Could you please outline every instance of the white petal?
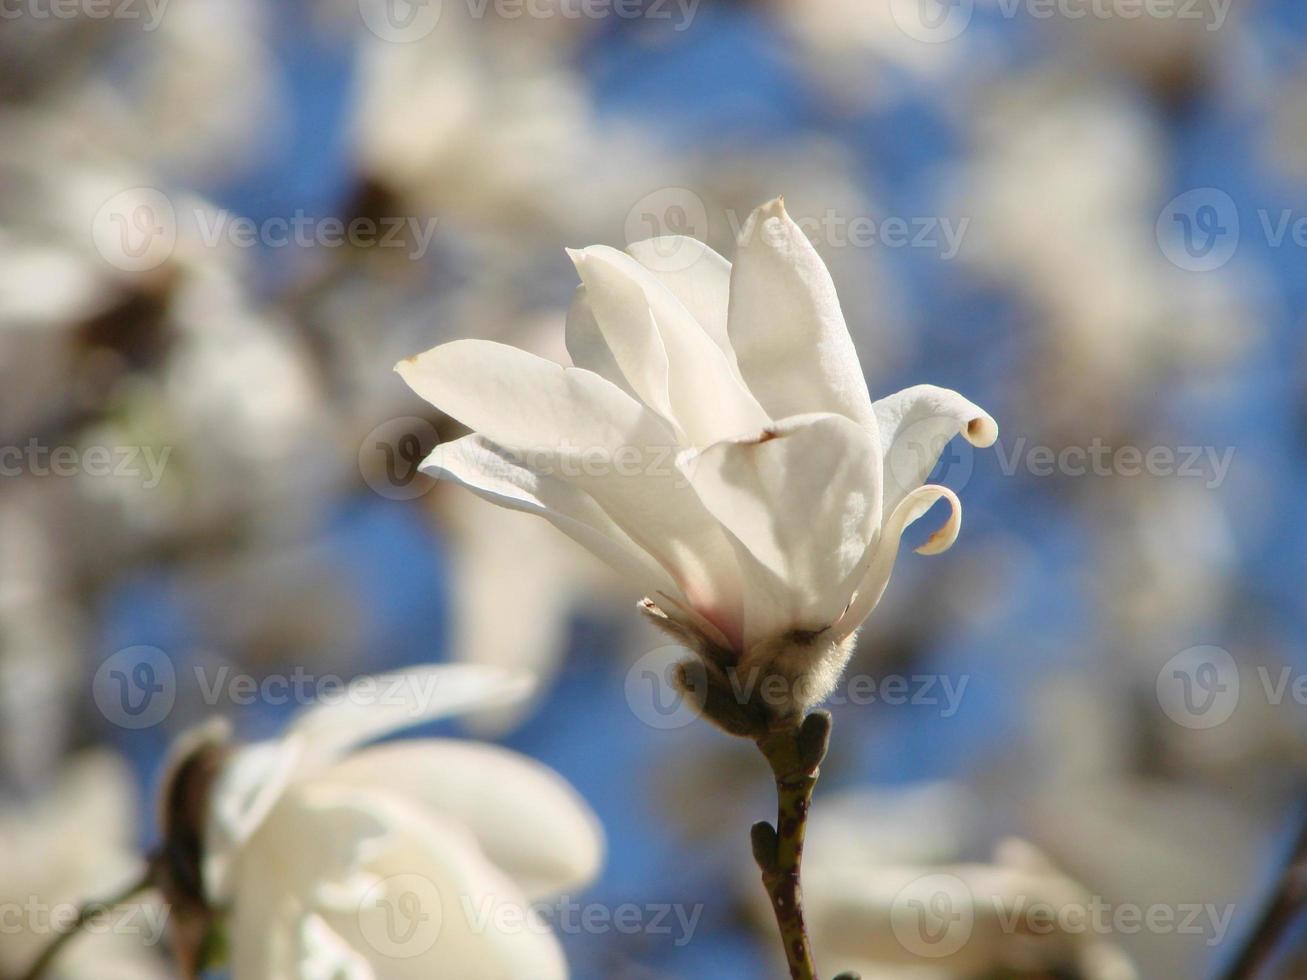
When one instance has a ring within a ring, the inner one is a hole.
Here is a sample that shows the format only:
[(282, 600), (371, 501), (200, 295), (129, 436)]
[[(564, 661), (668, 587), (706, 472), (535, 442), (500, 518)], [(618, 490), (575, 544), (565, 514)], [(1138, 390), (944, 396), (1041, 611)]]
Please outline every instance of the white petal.
[(537, 899), (585, 886), (598, 874), (604, 854), (604, 840), (598, 820), (584, 800), (561, 776), (539, 762), (497, 746), (471, 741), (424, 739), (375, 746), (351, 756), (325, 773), (322, 781), (378, 789), (402, 795), (410, 801), (459, 822), (473, 834), (487, 857), (511, 876), (528, 898)]
[[(880, 520), (880, 452), (876, 434), (839, 415), (809, 415), (784, 420), (753, 440), (720, 443), (682, 461), (683, 468), (710, 512), (730, 531), (738, 545), (763, 566), (780, 586), (779, 594), (762, 596), (745, 609), (745, 646), (787, 629), (818, 630), (831, 625), (848, 606), (856, 580), (854, 576)], [(747, 594), (756, 596), (758, 583)]]
[(227, 894), (234, 855), (255, 834), (294, 781), (312, 777), (351, 748), (422, 723), (467, 712), (514, 703), (529, 697), (535, 681), (528, 675), (495, 667), (467, 664), (442, 664), (417, 667), (394, 673), (359, 678), (326, 703), (309, 708), (294, 721), (282, 738), (243, 747), (229, 759), (213, 788), (206, 831), (205, 881), (212, 898), (220, 903)]
[(345, 940), (319, 915), (309, 915), (299, 922), (300, 934), (299, 941), (302, 952), (299, 970), (301, 980), (376, 980), (376, 976), (366, 958), (351, 948)]
[(427, 980), (432, 977), (505, 980), (566, 977), (566, 966), (556, 940), (513, 883), (483, 856), (475, 839), (460, 825), (419, 809), (406, 799), (381, 792), (318, 783), (301, 786), (289, 794), (242, 857), (231, 924), (233, 980), (298, 979), (310, 961), (322, 954), (321, 944), (306, 945), (306, 925), (319, 918), (339, 944), (364, 960), (377, 977), (391, 980)]
[(232, 868), (230, 893), (221, 907), (230, 907), (229, 932), (232, 980), (300, 980), (303, 957), (318, 950), (305, 947), (304, 922), (314, 911), (314, 895), (323, 882), (343, 882), (355, 877), (369, 851), (391, 831), (377, 808), (344, 807), (300, 787), (285, 794), (255, 833), (237, 853)]
[(231, 980), (300, 980), (300, 972), (296, 963), (298, 919), (296, 907), (275, 885), (275, 874), (270, 867), (265, 875), (261, 874), (233, 892), (230, 917), (227, 926)]
[[(644, 294), (635, 284), (619, 279), (612, 283), (599, 277), (591, 266), (590, 286), (584, 283), (576, 290), (567, 316), (566, 339), (569, 355), (577, 366), (595, 372), (641, 401), (679, 431), (668, 393), (668, 356)], [(586, 268), (582, 252), (568, 251), (579, 271)]]
[[(625, 250), (643, 266), (678, 299), (703, 330), (717, 345), (737, 372), (735, 351), (731, 348), (727, 327), (731, 264), (706, 244), (686, 236), (664, 236), (633, 243)], [(674, 264), (667, 261), (667, 256), (675, 256)]]
[(291, 783), (299, 757), (300, 745), (296, 742), (275, 740), (246, 745), (228, 759), (212, 790), (205, 830), (203, 877), (206, 891), (211, 902), (221, 906), (230, 896), (230, 878), (239, 850), (256, 832)]
[(773, 419), (820, 411), (841, 414), (870, 429), (875, 423), (870, 397), (828, 270), (800, 228), (788, 216), (779, 197), (755, 210), (744, 226), (731, 276), (728, 322), (730, 340), (746, 383)]
[(302, 744), (299, 762), (301, 778), (320, 771), (353, 748), (413, 726), (482, 709), (515, 703), (529, 696), (536, 683), (530, 675), (502, 668), (470, 664), (438, 664), (417, 666), (385, 674), (357, 678), (327, 703), (312, 707), (295, 719), (285, 738)]
[(890, 514), (905, 495), (923, 485), (950, 440), (961, 433), (973, 446), (984, 448), (992, 445), (998, 436), (997, 424), (991, 416), (957, 392), (932, 385), (917, 385), (875, 401), (874, 406), (885, 458), (885, 485), (884, 514)]
[(575, 476), (572, 481), (587, 490), (612, 518), (644, 551), (652, 555), (677, 584), (676, 592), (662, 592), (651, 597), (670, 614), (674, 614), (662, 600), (680, 608), (682, 600), (696, 620), (706, 620), (710, 633), (721, 633), (732, 648), (738, 646), (742, 633), (743, 609), (743, 581), (736, 552), (719, 522), (712, 516), (678, 470), (672, 457), (662, 460), (651, 460), (649, 472), (636, 477), (613, 474)]
[(478, 340), (462, 340), (444, 344), (397, 364), (396, 370), (417, 394), (493, 442), (518, 454), (577, 455), (591, 450), (612, 454), (622, 447), (677, 446), (675, 436), (657, 416), (607, 380), (587, 370), (564, 367), (508, 345)]
[(675, 467), (676, 436), (654, 413), (609, 382), (589, 371), (561, 366), (507, 346), (484, 341), (458, 341), (435, 348), (396, 367), (418, 394), (511, 452), (521, 465), (538, 472), (544, 470), (587, 492), (631, 539), (667, 570), (693, 608), (729, 636), (738, 635), (740, 596), (736, 561), (729, 542)]
[(902, 534), (907, 527), (921, 517), (940, 499), (946, 500), (951, 508), (948, 520), (928, 538), (926, 542), (915, 550), (920, 554), (933, 555), (947, 550), (957, 538), (961, 520), (961, 504), (955, 493), (945, 486), (926, 485), (907, 494), (884, 523), (877, 539), (867, 551), (855, 599), (836, 625), (837, 634), (846, 635), (857, 629), (878, 603), (888, 583), (897, 555)]
[[(533, 471), (515, 461), (507, 451), (476, 434), (437, 447), (421, 468), (435, 476), (449, 476), (496, 504), (542, 516), (616, 570), (645, 595), (653, 597), (670, 613), (684, 618), (711, 635), (719, 629), (695, 610), (696, 604), (708, 610), (738, 608), (738, 594), (726, 590), (738, 578), (728, 544), (690, 489), (680, 479), (670, 447), (649, 454), (645, 473), (607, 474), (600, 469), (587, 476), (585, 464), (561, 468), (572, 474), (570, 482)], [(623, 527), (631, 528), (640, 541), (635, 540)]]
[(600, 330), (587, 296), (584, 285), (579, 285), (574, 292), (565, 321), (565, 346), (573, 365), (601, 376), (626, 392), (631, 397), (639, 401), (640, 396), (632, 389)]
[(667, 357), (666, 393), (676, 424), (692, 444), (700, 446), (760, 429), (770, 419), (742, 382), (732, 362), (674, 293), (647, 269), (630, 256), (606, 246), (595, 246), (571, 254), (585, 285), (587, 297), (599, 327), (631, 385), (654, 410), (664, 415), (663, 409), (646, 398), (643, 391), (652, 385), (641, 379), (627, 360), (646, 358), (641, 352), (652, 345), (645, 338), (649, 330), (655, 330)]
[(455, 826), (415, 812), (405, 826), (398, 827), (391, 847), (370, 862), (370, 870), (383, 883), (384, 895), (374, 900), (402, 910), (405, 900), (424, 899), (421, 914), (435, 914), (439, 929), (429, 950), (410, 943), (394, 948), (376, 925), (364, 930), (360, 916), (353, 909), (335, 921), (345, 935), (355, 927), (355, 945), (362, 944), (379, 978), (390, 980), (566, 980), (569, 971), (561, 947), (549, 926), (514, 883), (480, 852), (473, 837), (454, 834)]
[(436, 478), (449, 477), (486, 499), (505, 507), (542, 516), (582, 546), (619, 572), (644, 596), (664, 592), (679, 596), (679, 590), (664, 570), (626, 534), (586, 492), (558, 478), (532, 471), (514, 460), (508, 452), (475, 434), (437, 446), (420, 468)]

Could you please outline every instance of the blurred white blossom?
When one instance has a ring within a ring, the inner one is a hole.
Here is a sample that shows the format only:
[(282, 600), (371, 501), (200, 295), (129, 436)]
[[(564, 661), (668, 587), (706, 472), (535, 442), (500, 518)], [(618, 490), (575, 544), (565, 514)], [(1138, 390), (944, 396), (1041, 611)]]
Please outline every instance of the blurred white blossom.
[(1022, 840), (1001, 841), (991, 863), (965, 863), (958, 858), (973, 843), (978, 802), (958, 786), (934, 784), (902, 791), (884, 788), (874, 793), (819, 798), (808, 827), (804, 872), (804, 900), (815, 949), (829, 969), (858, 971), (865, 980), (909, 977), (924, 980), (980, 980), (997, 974), (1038, 977), (1059, 969), (1086, 980), (1134, 980), (1138, 975), (1108, 934), (1075, 925), (1089, 920), (1094, 896), (1057, 869), (1044, 855)]
[[(334, 702), (309, 709), (279, 739), (244, 746), (223, 759), (208, 794), (201, 873), (205, 902), (224, 917), (234, 980), (294, 980), (303, 976), (394, 977), (542, 978), (567, 976), (562, 951), (533, 904), (590, 881), (602, 860), (602, 836), (594, 815), (565, 780), (539, 763), (488, 744), (421, 738), (360, 749), (361, 745), (420, 722), (510, 703), (529, 693), (528, 675), (473, 666), (435, 666), (358, 680)], [(197, 749), (183, 755), (173, 773), (184, 774)]]
[(1256, 290), (1237, 265), (1196, 276), (1169, 261), (1156, 225), (1165, 203), (1165, 155), (1161, 122), (1142, 101), (1120, 86), (1085, 87), (1073, 72), (1046, 70), (995, 85), (976, 103), (973, 124), (977, 151), (962, 165), (955, 205), (973, 216), (961, 254), (975, 269), (1017, 292), (1035, 318), (1033, 357), (1040, 370), (1026, 372), (1022, 391), (1032, 408), (1023, 413), (1065, 436), (1111, 435), (1131, 416), (1132, 400), (1146, 396), (1151, 381), (1175, 371), (1222, 365), (1244, 348), (1252, 335)]

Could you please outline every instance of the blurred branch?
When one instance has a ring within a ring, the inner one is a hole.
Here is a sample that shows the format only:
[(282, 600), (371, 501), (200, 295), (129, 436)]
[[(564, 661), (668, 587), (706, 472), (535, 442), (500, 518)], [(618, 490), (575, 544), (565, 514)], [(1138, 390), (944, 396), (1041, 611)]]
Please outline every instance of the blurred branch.
[(119, 907), (130, 902), (142, 893), (153, 887), (156, 865), (154, 861), (149, 861), (141, 876), (122, 889), (119, 893), (107, 899), (87, 902), (79, 909), (74, 921), (47, 946), (20, 980), (39, 980), (44, 977), (58, 955), (68, 943), (82, 931)]
[(1222, 980), (1253, 980), (1269, 965), (1285, 933), (1307, 904), (1307, 819), (1303, 819), (1288, 860), (1278, 880), (1276, 888), (1236, 959), (1222, 975)]

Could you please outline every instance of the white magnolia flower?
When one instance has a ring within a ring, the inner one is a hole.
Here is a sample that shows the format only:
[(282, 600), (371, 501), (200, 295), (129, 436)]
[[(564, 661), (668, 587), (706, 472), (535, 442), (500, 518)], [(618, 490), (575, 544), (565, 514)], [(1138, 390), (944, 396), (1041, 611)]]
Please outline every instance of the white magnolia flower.
[[(584, 884), (596, 874), (604, 849), (596, 818), (571, 787), (545, 766), (494, 745), (426, 738), (354, 749), (396, 730), (440, 717), (506, 704), (530, 693), (526, 675), (466, 665), (443, 665), (357, 681), (345, 695), (304, 713), (280, 739), (242, 747), (230, 756), (210, 753), (220, 769), (207, 794), (199, 871), (203, 905), (225, 916), (234, 980), (465, 978), (556, 978), (568, 975), (559, 944), (532, 904)], [(186, 752), (166, 785), (164, 821), (171, 841), (185, 840), (187, 783), (204, 783), (204, 749)]]
[(917, 551), (933, 555), (950, 547), (960, 528), (960, 504), (951, 489), (923, 483), (947, 440), (959, 433), (980, 447), (993, 443), (998, 430), (991, 416), (955, 392), (922, 384), (872, 403), (828, 271), (779, 198), (754, 211), (742, 231), (735, 266), (693, 238), (667, 237), (636, 243), (625, 253), (600, 245), (571, 253), (582, 280), (567, 320), (567, 346), (575, 366), (566, 368), (514, 348), (478, 339), (448, 342), (396, 367), (416, 392), (475, 432), (438, 447), (423, 466), (507, 507), (539, 513), (630, 577), (646, 597), (645, 610), (702, 656), (711, 679), (730, 669), (779, 675), (787, 679), (788, 698), (767, 708), (781, 715), (804, 709), (830, 692), (849, 653), (851, 636), (878, 601), (887, 583), (904, 529), (942, 498), (952, 508), (948, 521)]

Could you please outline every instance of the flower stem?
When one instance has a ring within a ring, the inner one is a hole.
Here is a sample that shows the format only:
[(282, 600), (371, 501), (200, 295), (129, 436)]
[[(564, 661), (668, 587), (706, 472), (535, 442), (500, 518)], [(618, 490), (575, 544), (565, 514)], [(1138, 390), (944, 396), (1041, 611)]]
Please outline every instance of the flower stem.
[(763, 884), (771, 902), (781, 936), (792, 980), (818, 980), (804, 918), (800, 878), (802, 854), (811, 797), (828, 744), (831, 722), (829, 712), (819, 711), (807, 716), (801, 725), (760, 736), (755, 740), (773, 770), (778, 796), (778, 813), (775, 827), (763, 820), (752, 827), (753, 854), (761, 872)]
[(91, 901), (82, 905), (72, 923), (48, 944), (20, 980), (39, 980), (45, 975), (60, 952), (81, 931), (118, 907), (127, 903), (152, 887), (154, 867), (151, 863), (140, 878), (133, 881), (118, 893), (108, 899)]

